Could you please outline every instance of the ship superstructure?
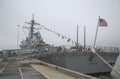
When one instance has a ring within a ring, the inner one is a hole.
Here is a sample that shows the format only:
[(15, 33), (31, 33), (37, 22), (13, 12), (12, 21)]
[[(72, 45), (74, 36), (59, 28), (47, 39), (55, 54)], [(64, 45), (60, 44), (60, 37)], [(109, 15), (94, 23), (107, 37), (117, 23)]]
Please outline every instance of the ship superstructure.
[(23, 27), (26, 28), (30, 29), (27, 37), (22, 41), (20, 45), (21, 49), (32, 49), (34, 51), (38, 52), (38, 51), (43, 49), (43, 47), (44, 49), (46, 45), (47, 47), (51, 45), (49, 45), (44, 42), (42, 37), (39, 31), (36, 32), (35, 29), (39, 29), (41, 28), (37, 28), (33, 27), (36, 25), (40, 25), (40, 24), (35, 22), (34, 18), (34, 14), (32, 19), (31, 22), (24, 22), (30, 25), (30, 27)]

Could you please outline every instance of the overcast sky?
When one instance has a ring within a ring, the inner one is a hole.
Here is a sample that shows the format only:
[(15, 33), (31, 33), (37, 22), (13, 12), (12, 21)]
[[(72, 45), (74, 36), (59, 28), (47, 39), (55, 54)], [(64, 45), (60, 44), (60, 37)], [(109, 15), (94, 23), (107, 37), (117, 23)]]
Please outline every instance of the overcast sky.
[[(0, 0), (0, 48), (4, 49), (8, 49), (17, 48), (18, 28), (17, 24), (18, 25), (25, 26), (30, 26), (23, 23), (32, 19), (32, 15), (34, 12), (35, 16), (35, 21), (47, 27), (48, 28), (53, 30), (61, 34), (71, 38), (71, 39), (76, 40), (76, 31), (77, 23), (79, 26), (79, 41), (82, 46), (83, 44), (83, 40), (84, 26), (86, 26), (86, 44), (89, 45), (93, 45), (94, 38), (97, 25), (98, 17), (100, 16), (106, 20), (108, 24), (108, 27), (104, 28), (99, 28), (97, 40), (96, 45), (103, 46), (107, 46), (120, 47), (120, 0)], [(67, 43), (65, 39), (60, 38), (56, 35), (43, 29), (40, 30), (40, 31), (45, 42), (52, 45), (52, 44), (57, 45), (72, 45), (71, 43)], [(28, 30), (24, 29), (21, 27), (19, 27), (19, 45), (21, 41), (21, 40), (25, 39)], [(35, 27), (39, 27), (41, 26), (37, 26)]]

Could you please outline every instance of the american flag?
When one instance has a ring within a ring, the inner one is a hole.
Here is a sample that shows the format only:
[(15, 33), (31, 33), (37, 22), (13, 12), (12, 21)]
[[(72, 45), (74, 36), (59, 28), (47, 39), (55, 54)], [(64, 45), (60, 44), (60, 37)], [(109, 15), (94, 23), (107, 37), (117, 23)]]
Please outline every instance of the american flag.
[(104, 19), (100, 18), (99, 21), (99, 26), (102, 27), (107, 27), (108, 25), (106, 21)]

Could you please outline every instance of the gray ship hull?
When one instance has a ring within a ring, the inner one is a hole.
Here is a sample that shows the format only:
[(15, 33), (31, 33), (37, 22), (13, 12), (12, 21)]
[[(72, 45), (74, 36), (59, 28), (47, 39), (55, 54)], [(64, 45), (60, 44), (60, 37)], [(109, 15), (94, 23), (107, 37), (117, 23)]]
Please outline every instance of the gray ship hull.
[[(66, 68), (76, 71), (81, 72), (87, 74), (97, 73), (110, 72), (111, 70), (101, 59), (94, 54), (93, 53), (81, 52), (73, 52), (69, 53), (55, 53), (47, 54), (49, 53), (39, 56), (39, 59), (46, 62), (56, 65)], [(99, 53), (99, 55), (100, 55), (107, 61), (111, 64), (114, 65), (115, 62), (118, 56), (118, 53)]]

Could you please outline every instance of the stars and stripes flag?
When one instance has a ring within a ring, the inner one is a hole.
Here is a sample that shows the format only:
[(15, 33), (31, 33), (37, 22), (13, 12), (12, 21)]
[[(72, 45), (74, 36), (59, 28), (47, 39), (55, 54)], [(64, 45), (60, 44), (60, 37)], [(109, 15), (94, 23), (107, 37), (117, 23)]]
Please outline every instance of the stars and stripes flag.
[(107, 27), (108, 25), (105, 19), (100, 18), (99, 21), (99, 27)]
[(95, 37), (94, 42), (93, 48), (95, 49), (96, 39), (97, 39), (98, 27), (107, 27), (108, 25), (105, 19), (101, 18), (100, 19), (100, 15), (98, 19), (98, 24), (97, 25)]

